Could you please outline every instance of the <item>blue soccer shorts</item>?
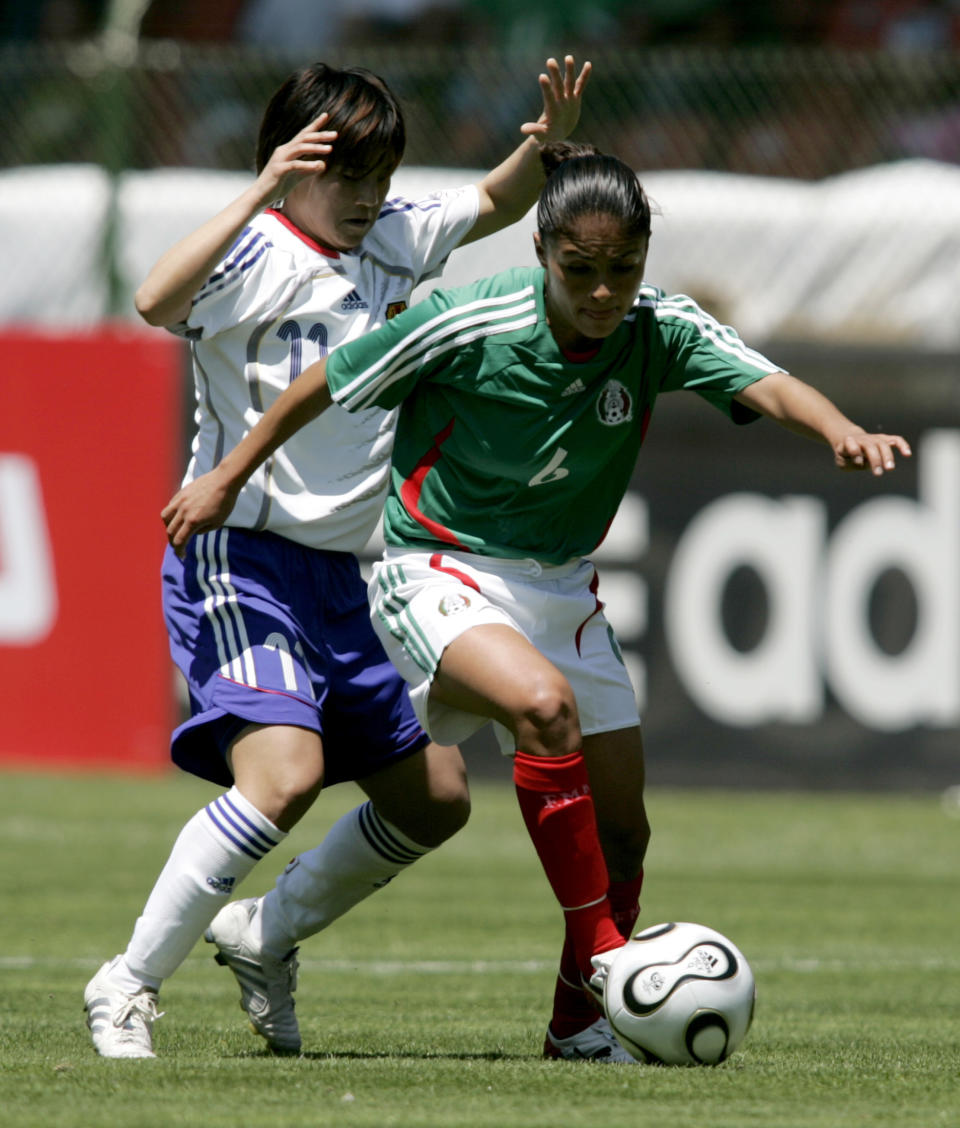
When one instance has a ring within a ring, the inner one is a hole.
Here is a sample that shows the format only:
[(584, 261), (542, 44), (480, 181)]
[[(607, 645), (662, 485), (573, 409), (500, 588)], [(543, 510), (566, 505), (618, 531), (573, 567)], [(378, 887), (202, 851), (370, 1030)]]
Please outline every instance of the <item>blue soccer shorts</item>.
[(293, 725), (318, 731), (324, 743), (325, 785), (365, 777), (419, 750), (430, 740), (415, 717), (405, 684), (387, 657), (370, 624), (366, 585), (353, 554), (312, 549), (271, 533), (225, 528), (192, 538), (183, 561), (168, 547), (162, 564), (163, 605), (173, 659), (186, 679), (192, 715), (172, 735), (172, 759), (183, 769), (225, 787), (233, 782), (224, 756), (233, 739), (248, 725)]

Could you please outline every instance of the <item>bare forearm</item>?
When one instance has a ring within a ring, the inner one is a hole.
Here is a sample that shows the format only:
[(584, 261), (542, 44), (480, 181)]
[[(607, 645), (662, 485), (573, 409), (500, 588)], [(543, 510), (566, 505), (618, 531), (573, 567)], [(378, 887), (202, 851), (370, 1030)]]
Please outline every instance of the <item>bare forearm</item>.
[(305, 175), (322, 175), (326, 168), (326, 159), (337, 132), (322, 129), (329, 115), (324, 112), (300, 131), (288, 142), (277, 147), (253, 183), (222, 211), (178, 243), (159, 259), (135, 295), (136, 308), (149, 324), (160, 326), (172, 325), (184, 321), (189, 314), (193, 298), (251, 219), (271, 203), (285, 196)]
[(540, 156), (540, 145), (532, 138), (527, 138), (507, 158), (487, 174), (477, 186), (480, 197), (480, 210), (477, 221), (463, 241), (468, 243), (490, 234), (521, 219), (536, 203), (544, 182), (544, 174)]
[(188, 540), (194, 535), (219, 527), (227, 520), (244, 485), (259, 465), (298, 430), (322, 413), (332, 402), (325, 379), (326, 361), (321, 360), (304, 371), (294, 383), (284, 391), (250, 431), (212, 470), (189, 483), (177, 492), (161, 513), (170, 545), (182, 556)]
[(256, 424), (234, 448), (223, 457), (218, 468), (228, 481), (239, 488), (265, 460), (285, 442), (329, 407), (332, 401), (325, 379), (325, 360), (306, 369), (278, 398)]
[(840, 435), (860, 428), (843, 414), (828, 398), (811, 386), (785, 373), (773, 373), (745, 389), (737, 398), (760, 413), (774, 420), (793, 432), (831, 445)]
[(136, 292), (135, 303), (138, 311), (149, 324), (159, 326), (176, 324), (186, 319), (193, 298), (247, 224), (265, 206), (255, 183), (219, 213), (177, 243), (161, 256)]
[(776, 372), (768, 375), (738, 393), (737, 400), (794, 432), (823, 442), (831, 447), (836, 465), (845, 469), (867, 469), (877, 475), (895, 467), (895, 451), (908, 458), (911, 453), (910, 446), (902, 436), (882, 433), (870, 433), (847, 417), (824, 395), (809, 385), (785, 373)]

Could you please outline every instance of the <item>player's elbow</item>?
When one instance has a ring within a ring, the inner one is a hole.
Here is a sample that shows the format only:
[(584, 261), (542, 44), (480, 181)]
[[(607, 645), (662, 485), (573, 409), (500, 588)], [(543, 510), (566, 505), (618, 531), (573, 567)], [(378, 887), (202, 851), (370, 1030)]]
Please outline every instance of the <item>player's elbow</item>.
[(163, 327), (183, 321), (189, 312), (189, 307), (183, 309), (173, 306), (169, 301), (164, 301), (147, 283), (137, 289), (134, 295), (134, 302), (136, 310), (146, 323), (155, 327)]
[(148, 324), (156, 326), (161, 324), (158, 315), (159, 304), (154, 294), (145, 286), (141, 286), (135, 291), (134, 300), (135, 307), (138, 313)]

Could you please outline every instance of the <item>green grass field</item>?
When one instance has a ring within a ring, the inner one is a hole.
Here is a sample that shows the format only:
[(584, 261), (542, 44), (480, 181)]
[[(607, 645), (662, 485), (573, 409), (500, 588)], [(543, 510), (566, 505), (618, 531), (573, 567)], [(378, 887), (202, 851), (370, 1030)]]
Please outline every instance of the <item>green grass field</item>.
[[(306, 1053), (297, 1059), (271, 1057), (245, 1026), (232, 976), (214, 964), (203, 942), (161, 994), (165, 1017), (155, 1026), (156, 1061), (106, 1061), (95, 1056), (82, 1019), (82, 987), (101, 961), (120, 950), (178, 828), (213, 792), (195, 780), (0, 775), (0, 1117), (4, 1126), (199, 1125), (409, 1126), (413, 1128), (653, 1125), (664, 1128), (887, 1125), (905, 1128), (960, 1124), (960, 825), (935, 798), (654, 791), (649, 798), (654, 831), (641, 921), (694, 919), (724, 931), (746, 952), (759, 982), (756, 1021), (741, 1050), (717, 1069), (678, 1069), (543, 1062), (539, 1057), (560, 941), (559, 917), (507, 787), (475, 784), (473, 821), (459, 836), (303, 948), (298, 1006)], [(243, 892), (262, 892), (292, 854), (318, 840), (333, 818), (357, 800), (352, 786), (325, 795), (280, 851), (254, 872)]]

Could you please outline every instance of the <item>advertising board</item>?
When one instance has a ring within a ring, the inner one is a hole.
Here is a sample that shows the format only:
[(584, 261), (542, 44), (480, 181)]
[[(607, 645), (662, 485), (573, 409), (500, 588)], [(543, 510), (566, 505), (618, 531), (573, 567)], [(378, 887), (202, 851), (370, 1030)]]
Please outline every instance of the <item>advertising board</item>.
[(179, 343), (160, 334), (124, 329), (105, 329), (66, 336), (10, 331), (2, 335), (3, 364), (0, 381), (0, 761), (7, 766), (153, 769), (167, 762), (166, 742), (173, 715), (172, 678), (159, 600), (159, 563), (165, 540), (159, 511), (171, 493), (180, 467), (181, 355)]

